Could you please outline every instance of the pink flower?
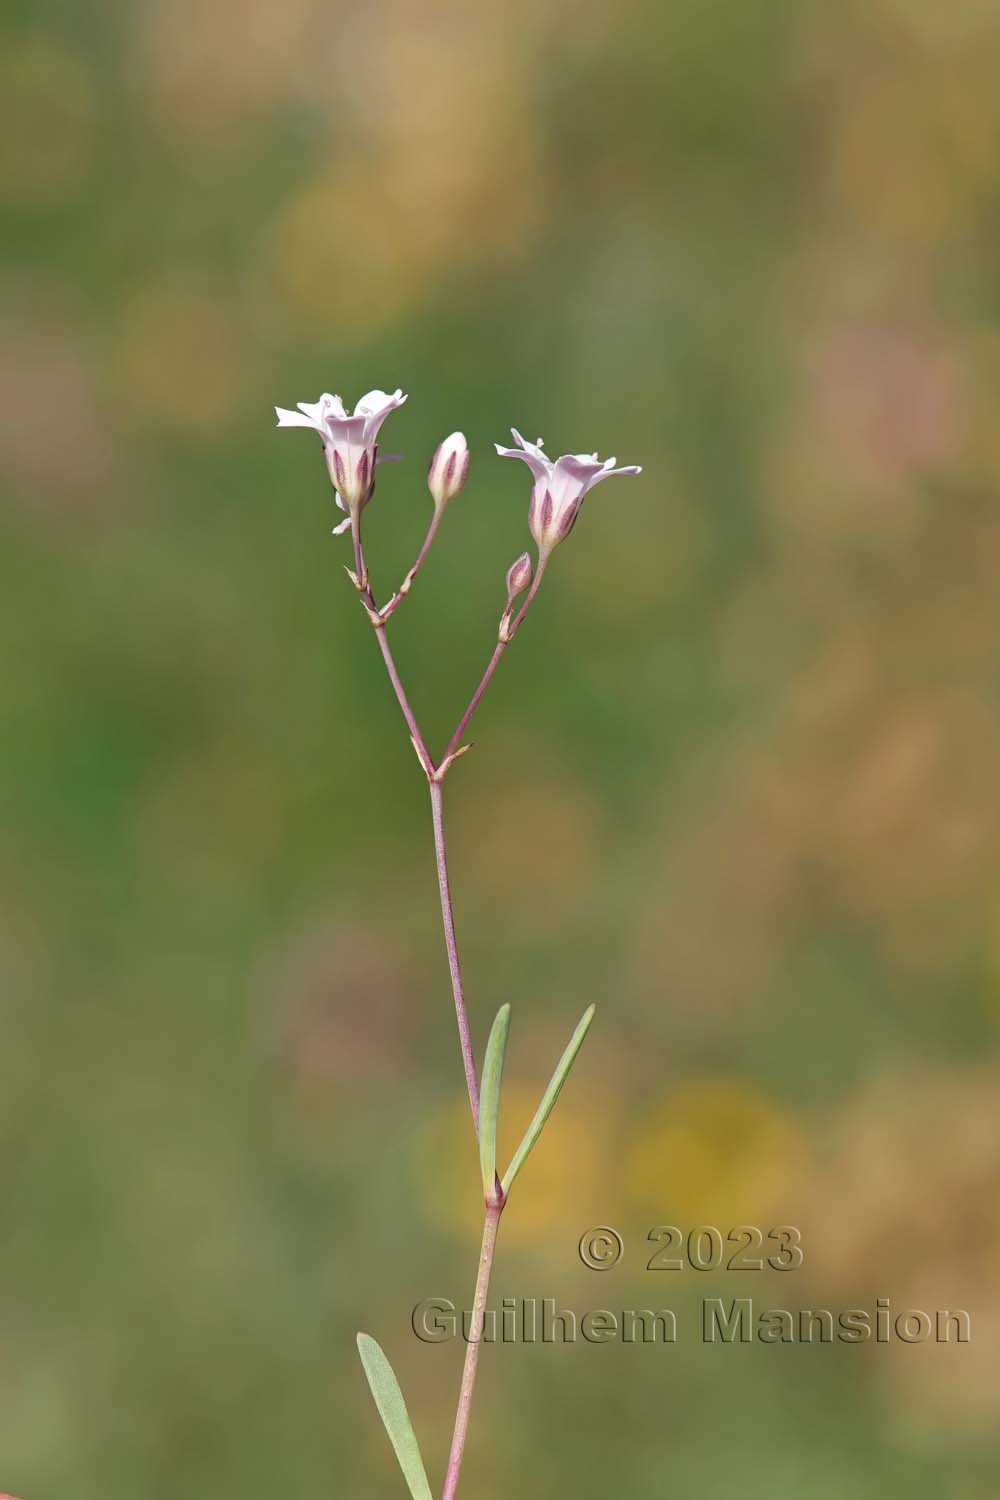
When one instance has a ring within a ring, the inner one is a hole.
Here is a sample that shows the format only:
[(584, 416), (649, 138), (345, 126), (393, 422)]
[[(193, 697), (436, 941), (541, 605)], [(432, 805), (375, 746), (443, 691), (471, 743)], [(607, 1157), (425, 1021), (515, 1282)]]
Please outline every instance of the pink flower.
[[(318, 432), (322, 439), (328, 470), (336, 492), (338, 505), (352, 514), (360, 511), (370, 498), (374, 488), (374, 476), (377, 460), (377, 436), (386, 417), (408, 398), (398, 389), (391, 395), (379, 390), (371, 391), (358, 401), (353, 414), (349, 416), (339, 395), (323, 394), (317, 403), (298, 403), (298, 411), (276, 408), (279, 427), (309, 427)], [(339, 532), (350, 526), (350, 517), (334, 530)]]
[(544, 453), (542, 439), (535, 444), (526, 441), (516, 429), (511, 429), (518, 448), (495, 447), (499, 455), (520, 458), (531, 470), (535, 479), (529, 509), (529, 527), (539, 550), (540, 559), (546, 558), (553, 547), (567, 536), (575, 523), (586, 494), (594, 485), (615, 474), (640, 474), (640, 466), (615, 467), (616, 461), (613, 457), (602, 463), (596, 455), (564, 455), (552, 462)]

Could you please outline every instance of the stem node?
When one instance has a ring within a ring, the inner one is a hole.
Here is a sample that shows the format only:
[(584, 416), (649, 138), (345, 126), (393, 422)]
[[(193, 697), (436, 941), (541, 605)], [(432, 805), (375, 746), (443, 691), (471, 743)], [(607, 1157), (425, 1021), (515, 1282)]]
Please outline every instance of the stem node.
[(444, 778), (453, 763), (474, 747), (475, 741), (469, 741), (458, 749), (446, 755), (434, 773), (434, 780), (439, 784), (443, 783)]

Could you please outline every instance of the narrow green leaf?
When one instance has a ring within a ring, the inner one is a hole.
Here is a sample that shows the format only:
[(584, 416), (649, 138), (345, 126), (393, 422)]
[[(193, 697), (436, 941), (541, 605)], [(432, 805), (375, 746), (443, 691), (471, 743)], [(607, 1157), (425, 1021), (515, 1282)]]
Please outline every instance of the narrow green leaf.
[(480, 1155), (484, 1192), (487, 1197), (493, 1192), (496, 1178), (496, 1142), (500, 1094), (510, 1017), (510, 1005), (506, 1004), (499, 1010), (492, 1026), (486, 1049), (482, 1075), (479, 1120)]
[(425, 1469), (400, 1386), (385, 1353), (377, 1342), (365, 1333), (359, 1333), (357, 1337), (358, 1349), (371, 1391), (413, 1500), (433, 1500)]
[(505, 1196), (537, 1141), (558, 1097), (588, 1031), (597, 1007), (592, 1004), (583, 1015), (556, 1067), (537, 1110), (524, 1135), (502, 1180), (502, 1186)]

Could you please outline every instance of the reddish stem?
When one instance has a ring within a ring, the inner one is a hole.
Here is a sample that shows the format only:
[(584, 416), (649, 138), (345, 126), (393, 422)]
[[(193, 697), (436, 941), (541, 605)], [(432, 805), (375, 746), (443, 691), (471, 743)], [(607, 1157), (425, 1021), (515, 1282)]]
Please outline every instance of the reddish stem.
[[(381, 614), (375, 606), (364, 557), (359, 512), (352, 513), (352, 534), (359, 591), (374, 628), (386, 669), (429, 785), (442, 922), (470, 1106), (477, 1135), (479, 1127), (479, 1089), (456, 936), (444, 831), (442, 782), (448, 766), (506, 648), (519, 627), (538, 590), (544, 570), (544, 559), (540, 560), (525, 602), (496, 648), (439, 766), (435, 765), (404, 688), (388, 640), (384, 621), (396, 610), (423, 561), (436, 533), (440, 512), (436, 512), (415, 563), (403, 587)], [(484, 1325), (486, 1305), (504, 1199), (499, 1188), (487, 1202), (471, 1324), (465, 1358), (442, 1500), (455, 1500), (467, 1438)]]
[(443, 816), (443, 788), (440, 781), (430, 778), (429, 782), (438, 879), (443, 926), (464, 1068), (473, 1120), (477, 1135), (479, 1126), (479, 1088), (466, 1004), (456, 936), (447, 860)]
[(429, 551), (437, 532), (445, 506), (436, 506), (433, 516), (422, 544), (415, 561), (406, 576), (400, 588), (380, 611), (383, 620), (389, 619), (407, 595)]
[(496, 1246), (497, 1236), (503, 1203), (487, 1202), (481, 1249), (471, 1320), (451, 1446), (442, 1496), (442, 1500), (454, 1500), (458, 1485), (468, 1430), (485, 1318), (486, 1304)]
[(546, 559), (540, 557), (531, 585), (524, 603), (510, 626), (505, 639), (501, 639), (494, 650), (483, 676), (478, 685), (450, 740), (442, 758), (442, 766), (459, 746), (469, 723), (484, 694), (503, 655), (523, 620), (539, 588), (545, 569)]
[[(478, 1136), (479, 1088), (459, 958), (447, 861), (443, 816), (443, 796), (441, 783), (435, 777), (436, 768), (399, 676), (384, 624), (376, 624), (374, 617), (372, 621), (388, 674), (428, 781), (430, 791), (437, 871), (443, 928), (464, 1069), (474, 1127)], [(352, 528), (356, 573), (363, 586), (360, 590), (364, 602), (371, 611), (375, 609), (367, 572), (361, 536), (360, 515), (354, 514)]]
[(352, 515), (352, 537), (354, 546), (355, 568), (359, 584), (359, 591), (371, 618), (387, 672), (419, 758), (426, 773), (431, 776), (436, 768), (404, 688), (383, 626), (376, 623), (377, 610), (369, 583), (361, 536), (360, 512), (354, 511)]

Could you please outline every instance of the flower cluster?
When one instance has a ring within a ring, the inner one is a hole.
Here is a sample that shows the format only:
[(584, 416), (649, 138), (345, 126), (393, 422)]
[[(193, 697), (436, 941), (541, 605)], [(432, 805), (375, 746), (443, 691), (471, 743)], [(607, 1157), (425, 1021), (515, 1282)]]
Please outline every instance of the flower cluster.
[[(380, 461), (377, 440), (383, 421), (408, 398), (398, 388), (392, 395), (377, 389), (362, 397), (349, 415), (340, 396), (325, 394), (315, 403), (299, 403), (296, 411), (276, 407), (279, 427), (310, 427), (320, 435), (337, 505), (348, 514), (335, 532), (350, 530), (374, 492), (376, 464)], [(552, 460), (544, 452), (542, 438), (532, 444), (511, 428), (517, 447), (494, 446), (500, 456), (521, 459), (531, 471), (534, 480), (528, 511), (528, 526), (538, 550), (539, 574), (553, 548), (568, 536), (578, 517), (585, 496), (596, 484), (613, 475), (638, 475), (642, 470), (636, 464), (617, 468), (615, 457), (602, 462), (596, 454), (567, 454)], [(457, 431), (440, 443), (428, 470), (428, 487), (434, 502), (436, 518), (463, 487), (469, 470), (469, 449), (464, 435)], [(526, 553), (512, 567), (508, 575), (508, 616), (515, 595), (527, 587), (533, 573)]]

